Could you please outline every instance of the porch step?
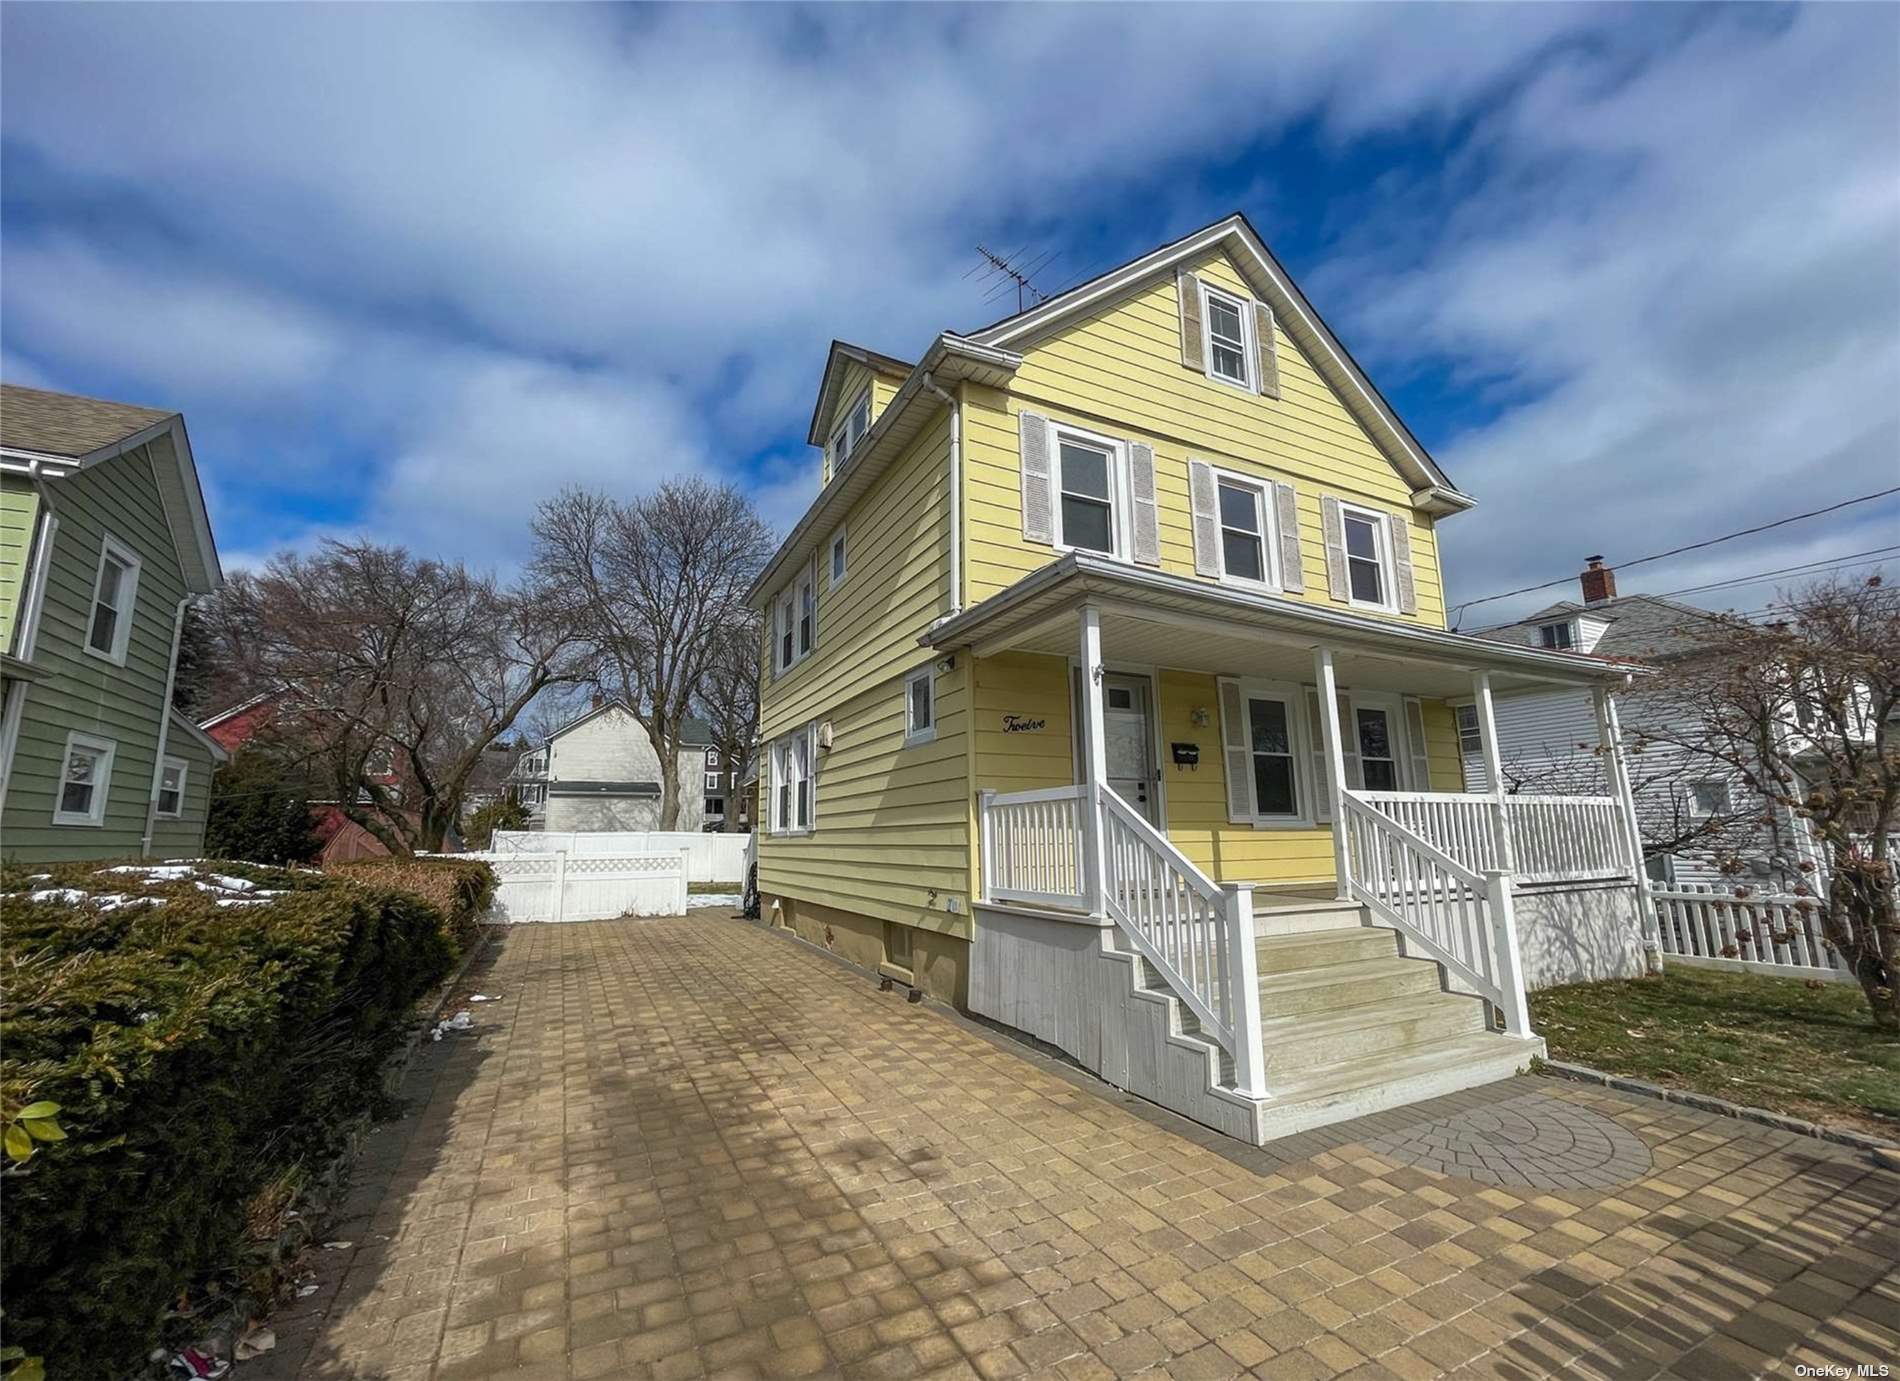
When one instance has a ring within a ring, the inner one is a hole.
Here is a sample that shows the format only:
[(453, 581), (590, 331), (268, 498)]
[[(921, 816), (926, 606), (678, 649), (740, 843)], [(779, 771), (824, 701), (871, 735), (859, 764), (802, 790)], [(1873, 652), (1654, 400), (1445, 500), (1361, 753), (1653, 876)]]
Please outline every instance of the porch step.
[(1262, 1033), (1269, 1082), (1277, 1071), (1297, 1073), (1379, 1055), (1387, 1055), (1461, 1036), (1486, 1032), (1486, 1004), (1475, 998), (1435, 991), (1335, 1012), (1275, 1015), (1263, 1008)]
[(1365, 960), (1399, 956), (1400, 950), (1397, 933), (1389, 928), (1362, 925), (1351, 928), (1299, 932), (1258, 937), (1255, 946), (1258, 971), (1261, 976), (1290, 973)]
[(1261, 1137), (1265, 1142), (1342, 1121), (1400, 1107), (1511, 1077), (1546, 1050), (1542, 1039), (1522, 1040), (1499, 1034), (1478, 1033), (1433, 1042), (1402, 1050), (1328, 1064), (1305, 1071), (1290, 1070), (1276, 1079), (1270, 1074), (1272, 1097), (1261, 1107)]
[(1258, 983), (1263, 1018), (1321, 1015), (1394, 1002), (1400, 999), (1442, 993), (1443, 985), (1439, 965), (1429, 961), (1405, 957), (1383, 957), (1263, 976)]
[(1299, 898), (1256, 892), (1254, 911), (1256, 937), (1363, 927), (1370, 921), (1362, 903), (1347, 900)]

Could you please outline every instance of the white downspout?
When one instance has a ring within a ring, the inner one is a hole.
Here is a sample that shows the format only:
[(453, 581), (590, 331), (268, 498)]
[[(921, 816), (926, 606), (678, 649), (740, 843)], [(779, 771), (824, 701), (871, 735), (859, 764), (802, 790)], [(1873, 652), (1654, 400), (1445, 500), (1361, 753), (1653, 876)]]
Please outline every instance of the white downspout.
[(949, 543), (948, 571), (949, 581), (949, 607), (944, 618), (954, 617), (962, 611), (961, 541), (961, 411), (957, 397), (939, 387), (930, 373), (926, 372), (923, 377), (924, 386), (948, 405), (950, 412), (949, 458), (949, 505), (948, 509)]
[(141, 857), (150, 857), (168, 738), (177, 666), (181, 644), (183, 622), (191, 596), (187, 594), (179, 599), (175, 613), (169, 661), (160, 713), (160, 721), (144, 831), (141, 842)]

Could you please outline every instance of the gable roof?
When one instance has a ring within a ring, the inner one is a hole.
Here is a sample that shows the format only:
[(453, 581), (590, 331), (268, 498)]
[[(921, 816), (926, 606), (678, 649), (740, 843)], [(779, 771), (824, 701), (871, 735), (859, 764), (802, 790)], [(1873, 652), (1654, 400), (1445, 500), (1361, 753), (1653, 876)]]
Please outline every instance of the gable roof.
[[(632, 711), (622, 700), (614, 699), (592, 707), (549, 732), (546, 742), (551, 744), (554, 740), (612, 711), (623, 711), (632, 719)], [(682, 718), (680, 748), (703, 748), (712, 746), (711, 729), (703, 719), (689, 715)]]
[(1537, 636), (1540, 626), (1581, 616), (1603, 621), (1607, 626), (1591, 650), (1600, 657), (1663, 660), (1698, 651), (1728, 634), (1732, 617), (1650, 595), (1636, 594), (1592, 604), (1561, 600), (1513, 623), (1475, 631), (1476, 636), (1499, 642), (1527, 643)]
[(181, 413), (0, 383), (0, 468), (55, 478), (103, 463), (141, 446), (150, 445), (154, 472), (187, 587), (194, 594), (210, 593), (224, 582), (197, 471)]
[(1218, 247), (1226, 251), (1235, 265), (1386, 455), (1414, 486), (1414, 503), (1432, 512), (1447, 513), (1470, 508), (1477, 501), (1460, 491), (1390, 406), (1272, 253), (1243, 213), (1237, 212), (969, 335), (972, 341), (1021, 353), (1032, 342), (1064, 326), (1075, 317), (1132, 294)]
[(168, 710), (172, 727), (189, 737), (198, 744), (218, 763), (229, 762), (231, 754), (225, 746), (206, 732), (174, 705)]
[(913, 364), (882, 353), (834, 339), (830, 347), (808, 433), (808, 443), (822, 448), (830, 439), (825, 434), (825, 424), (837, 407), (846, 369), (852, 363), (860, 363), (876, 373), (900, 381), (912, 373)]

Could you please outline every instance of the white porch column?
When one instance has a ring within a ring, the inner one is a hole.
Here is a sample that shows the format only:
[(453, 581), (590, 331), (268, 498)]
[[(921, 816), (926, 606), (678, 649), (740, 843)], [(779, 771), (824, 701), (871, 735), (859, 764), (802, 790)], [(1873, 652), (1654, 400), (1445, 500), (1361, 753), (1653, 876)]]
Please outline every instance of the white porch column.
[(1102, 694), (1103, 673), (1099, 609), (1086, 604), (1080, 612), (1079, 664), (1081, 677), (1082, 735), (1081, 766), (1085, 791), (1084, 852), (1087, 903), (1091, 914), (1101, 915), (1105, 910), (1106, 883), (1103, 844), (1103, 796), (1106, 778), (1106, 754)]
[(1349, 872), (1350, 864), (1346, 829), (1344, 760), (1332, 650), (1324, 645), (1315, 647), (1315, 673), (1327, 769), (1327, 789), (1330, 795), (1333, 843), (1338, 897), (1343, 900), (1350, 898)]
[(1611, 791), (1618, 799), (1625, 826), (1629, 860), (1638, 890), (1646, 968), (1655, 973), (1662, 970), (1661, 950), (1650, 880), (1647, 872), (1631, 780), (1623, 747), (1618, 712), (1608, 687), (1598, 686), (1592, 689), (1600, 745), (1606, 760)]
[(1495, 854), (1499, 868), (1507, 874), (1515, 874), (1514, 850), (1506, 802), (1506, 789), (1497, 737), (1492, 696), (1488, 672), (1478, 671), (1471, 675), (1492, 810)]

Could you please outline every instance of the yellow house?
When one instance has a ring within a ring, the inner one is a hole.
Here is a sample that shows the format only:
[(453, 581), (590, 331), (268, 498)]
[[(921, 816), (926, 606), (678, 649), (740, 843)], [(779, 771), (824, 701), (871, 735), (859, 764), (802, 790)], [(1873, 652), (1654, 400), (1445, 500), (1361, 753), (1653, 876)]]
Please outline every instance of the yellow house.
[[(759, 883), (769, 919), (871, 970), (1053, 1043), (1116, 1084), (1252, 1141), (1502, 1076), (1541, 1049), (1525, 1014), (1527, 985), (1642, 969), (1642, 885), (1610, 698), (1630, 671), (1602, 660), (1448, 633), (1436, 525), (1471, 506), (1388, 405), (1244, 219), (1236, 214), (983, 330), (938, 336), (915, 364), (834, 342), (808, 436), (823, 452), (823, 488), (752, 590), (764, 618)], [(1506, 796), (1489, 730), (1493, 696), (1589, 686), (1617, 794), (1599, 798)], [(1492, 789), (1463, 791), (1460, 739), (1485, 745)]]

